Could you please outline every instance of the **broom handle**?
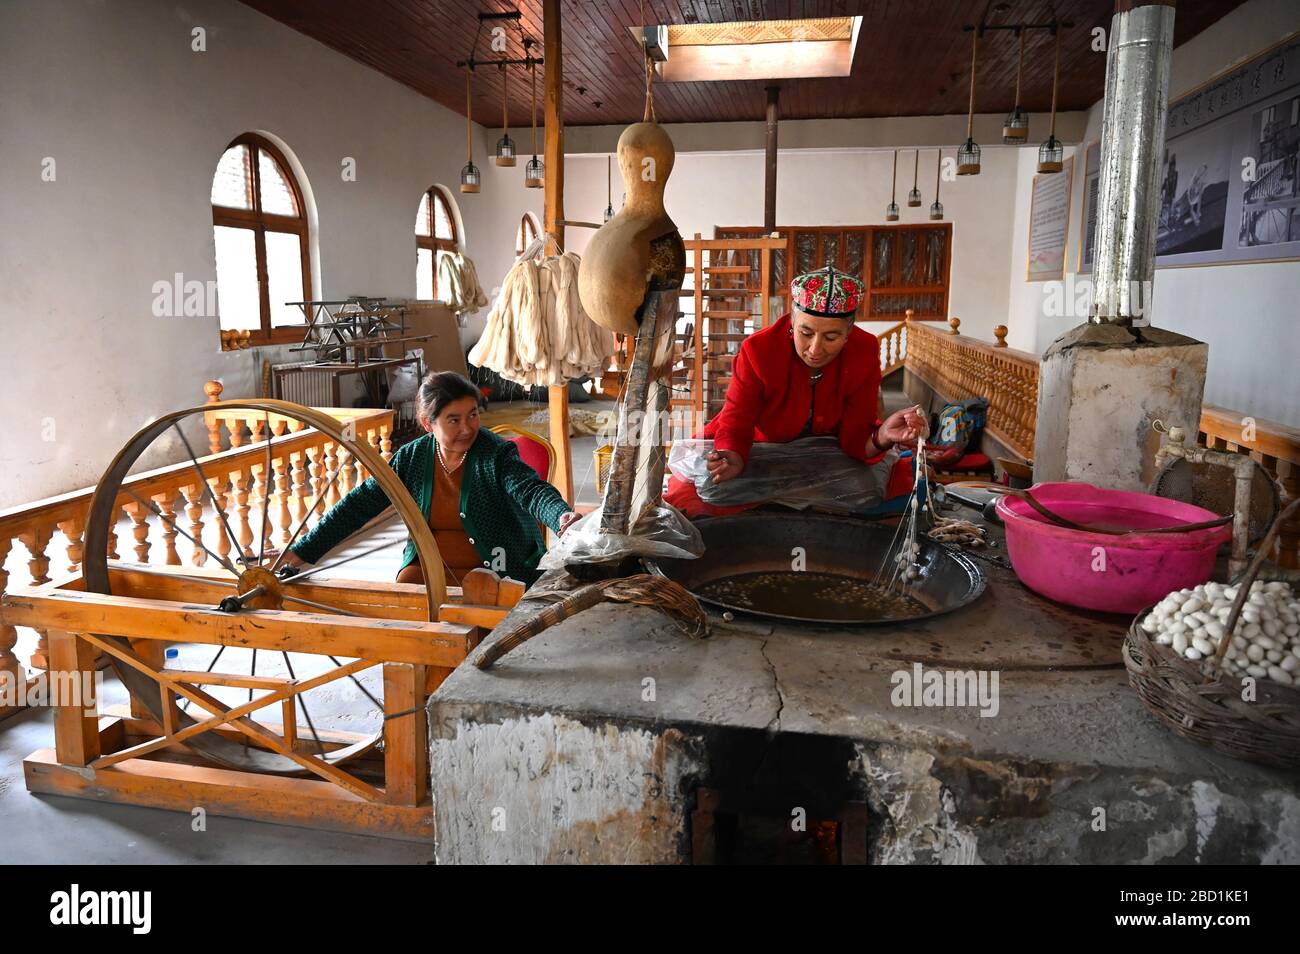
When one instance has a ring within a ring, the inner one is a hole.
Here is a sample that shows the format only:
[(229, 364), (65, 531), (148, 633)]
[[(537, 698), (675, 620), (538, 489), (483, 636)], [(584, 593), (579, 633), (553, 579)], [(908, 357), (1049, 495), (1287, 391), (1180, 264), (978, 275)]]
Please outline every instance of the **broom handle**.
[(1264, 561), (1272, 549), (1282, 524), (1290, 518), (1300, 504), (1300, 496), (1293, 500), (1277, 515), (1257, 550), (1255, 555), (1237, 586), (1238, 592), (1233, 602), (1229, 616), (1225, 624), (1225, 636), (1220, 642), (1215, 655), (1215, 673), (1220, 665), (1233, 636), (1236, 624), (1249, 594), (1252, 585)]

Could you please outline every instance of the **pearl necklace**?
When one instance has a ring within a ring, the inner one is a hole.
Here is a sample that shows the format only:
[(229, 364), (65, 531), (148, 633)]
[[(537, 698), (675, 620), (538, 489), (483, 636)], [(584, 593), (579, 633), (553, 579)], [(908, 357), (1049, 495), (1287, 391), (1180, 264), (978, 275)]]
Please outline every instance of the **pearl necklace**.
[(445, 473), (449, 476), (463, 464), (464, 460), (463, 454), (461, 460), (453, 467), (449, 467), (443, 454), (442, 448), (440, 444), (435, 444), (436, 453), (440, 464)]

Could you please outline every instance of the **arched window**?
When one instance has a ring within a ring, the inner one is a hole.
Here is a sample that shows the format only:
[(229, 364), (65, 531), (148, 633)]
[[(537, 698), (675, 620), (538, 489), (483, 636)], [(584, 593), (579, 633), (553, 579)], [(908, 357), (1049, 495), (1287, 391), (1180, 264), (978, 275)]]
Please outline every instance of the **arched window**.
[(439, 298), (438, 276), (437, 271), (441, 254), (458, 252), (459, 242), (455, 219), (448, 201), (440, 188), (434, 185), (422, 196), (415, 227), (417, 250), (417, 298), (424, 300)]
[(522, 216), (520, 224), (517, 232), (515, 252), (516, 257), (521, 256), (529, 245), (539, 237), (539, 229), (535, 219), (531, 213), (525, 212)]
[(250, 331), (250, 344), (269, 344), (301, 340), (301, 327), (305, 318), (300, 308), (285, 304), (311, 298), (311, 274), (308, 218), (302, 192), (283, 154), (269, 141), (252, 133), (235, 138), (222, 155), (213, 180), (211, 194), (221, 329)]

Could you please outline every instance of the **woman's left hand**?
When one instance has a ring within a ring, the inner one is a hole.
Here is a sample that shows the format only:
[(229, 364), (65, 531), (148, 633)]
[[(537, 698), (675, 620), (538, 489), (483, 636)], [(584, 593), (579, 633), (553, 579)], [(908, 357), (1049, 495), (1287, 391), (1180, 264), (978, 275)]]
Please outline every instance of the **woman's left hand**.
[(558, 535), (563, 536), (567, 529), (582, 516), (575, 512), (570, 511), (560, 518)]
[(928, 424), (918, 405), (898, 411), (888, 417), (879, 427), (876, 434), (876, 440), (885, 447), (891, 444), (914, 444), (917, 438), (928, 435)]

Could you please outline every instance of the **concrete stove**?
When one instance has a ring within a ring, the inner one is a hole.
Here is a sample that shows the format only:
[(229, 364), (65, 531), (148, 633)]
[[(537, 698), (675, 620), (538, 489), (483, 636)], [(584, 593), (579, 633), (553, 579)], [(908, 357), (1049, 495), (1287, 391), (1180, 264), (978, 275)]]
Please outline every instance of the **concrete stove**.
[[(464, 664), (440, 687), (428, 706), (439, 863), (633, 862), (828, 860), (886, 863), (1167, 862), (1300, 862), (1300, 778), (1231, 759), (1175, 737), (1149, 715), (1127, 683), (1119, 650), (1128, 620), (1061, 608), (1025, 590), (1007, 567), (989, 564), (989, 590), (974, 604), (945, 617), (871, 630), (715, 618), (711, 638), (689, 641), (652, 610), (603, 604), (549, 629), (484, 672)], [(526, 601), (515, 614), (536, 613), (546, 604)]]

